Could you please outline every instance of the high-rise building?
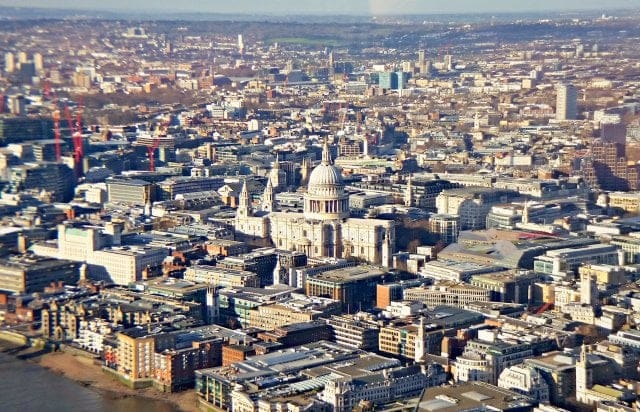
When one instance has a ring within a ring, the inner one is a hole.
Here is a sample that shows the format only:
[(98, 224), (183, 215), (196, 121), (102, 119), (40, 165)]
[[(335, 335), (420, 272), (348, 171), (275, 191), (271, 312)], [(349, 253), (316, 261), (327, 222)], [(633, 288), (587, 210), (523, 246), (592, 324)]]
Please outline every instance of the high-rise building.
[(557, 91), (556, 108), (556, 120), (571, 120), (577, 118), (577, 89), (571, 84), (562, 84), (557, 86), (556, 91)]
[(404, 71), (399, 71), (396, 73), (397, 79), (397, 89), (404, 89), (409, 79), (409, 73)]
[(639, 190), (640, 186), (640, 166), (634, 163), (629, 164), (625, 153), (625, 145), (611, 142), (606, 142), (601, 139), (595, 139), (591, 147), (591, 157), (584, 159), (582, 166), (582, 172), (585, 179), (591, 186), (596, 186), (604, 190), (617, 191)]
[(10, 114), (11, 113), (18, 116), (22, 116), (26, 115), (26, 99), (24, 95), (20, 94), (8, 96), (7, 101)]
[(35, 66), (36, 74), (38, 75), (42, 75), (44, 68), (44, 61), (43, 57), (41, 53), (35, 53), (33, 57), (33, 61)]
[(25, 52), (19, 52), (18, 55), (18, 62), (21, 64), (27, 63), (28, 59), (28, 54)]
[(379, 75), (379, 87), (382, 89), (398, 89), (398, 74), (395, 72), (381, 72)]
[(245, 47), (242, 34), (238, 34), (237, 44), (239, 53), (241, 54), (244, 53), (244, 49)]
[(13, 73), (15, 70), (15, 56), (12, 52), (8, 52), (6, 53), (5, 54), (5, 69), (4, 69), (6, 73)]
[(25, 62), (20, 64), (16, 74), (17, 79), (16, 80), (21, 83), (26, 84), (33, 84), (33, 78), (36, 74), (35, 64), (32, 62)]
[(453, 59), (452, 55), (445, 55), (444, 58), (444, 68), (449, 71), (453, 70), (454, 66), (453, 65)]
[(426, 60), (426, 51), (421, 49), (418, 53), (418, 65), (419, 73), (422, 74), (427, 74), (429, 70), (429, 65), (427, 61)]
[(425, 62), (425, 58), (426, 54), (425, 50), (420, 50), (418, 53), (418, 61), (419, 65), (423, 64)]

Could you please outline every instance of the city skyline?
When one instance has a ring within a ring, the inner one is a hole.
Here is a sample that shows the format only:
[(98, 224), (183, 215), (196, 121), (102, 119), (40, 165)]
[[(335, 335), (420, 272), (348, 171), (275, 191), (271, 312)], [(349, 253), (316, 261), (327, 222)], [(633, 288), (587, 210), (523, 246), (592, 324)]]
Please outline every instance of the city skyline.
[[(133, 3), (123, 0), (114, 0), (108, 4), (95, 0), (27, 0), (20, 3), (18, 7), (24, 7), (111, 11), (141, 11), (152, 10), (156, 12), (176, 11), (191, 12), (254, 14), (322, 14), (375, 15), (428, 14), (495, 13), (569, 11), (599, 11), (606, 12), (618, 9), (640, 8), (640, 0), (613, 0), (606, 3), (606, 8), (601, 2), (592, 0), (571, 0), (560, 2), (545, 0), (540, 1), (534, 6), (500, 0), (483, 1), (481, 7), (474, 0), (453, 0), (445, 4), (412, 0), (358, 0), (343, 2), (337, 0), (319, 1), (302, 4), (292, 0), (275, 0), (258, 4), (251, 0), (239, 0), (232, 3), (210, 2), (206, 4), (192, 0), (182, 1), (179, 8), (174, 1), (160, 0), (155, 1), (143, 0)], [(0, 0), (0, 6), (16, 6), (14, 1)]]
[(88, 410), (346, 412), (363, 411), (640, 411), (640, 0), (534, 2), (393, 0), (317, 0), (299, 4), (289, 0), (184, 1), (0, 0), (0, 92), (0, 363), (0, 404), (4, 412)]

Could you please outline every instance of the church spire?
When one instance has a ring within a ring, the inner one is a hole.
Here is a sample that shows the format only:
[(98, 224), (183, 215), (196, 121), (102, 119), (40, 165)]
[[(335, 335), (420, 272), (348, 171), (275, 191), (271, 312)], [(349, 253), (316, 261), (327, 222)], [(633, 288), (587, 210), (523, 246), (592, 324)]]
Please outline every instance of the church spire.
[(266, 212), (270, 212), (274, 211), (275, 202), (274, 201), (274, 192), (272, 183), (270, 178), (269, 178), (263, 194), (262, 203), (262, 210)]
[(332, 164), (332, 160), (327, 139), (325, 137), (324, 141), (322, 157), (322, 164), (326, 165), (330, 165)]
[(524, 224), (528, 224), (529, 222), (529, 206), (528, 201), (525, 200), (525, 201), (522, 214), (522, 223)]
[(412, 178), (410, 174), (407, 179), (405, 197), (404, 202), (405, 200), (405, 206), (409, 207), (413, 206), (414, 201), (413, 199), (413, 195)]
[(244, 217), (249, 216), (251, 207), (247, 185), (246, 178), (243, 182), (243, 186), (239, 197), (238, 214)]

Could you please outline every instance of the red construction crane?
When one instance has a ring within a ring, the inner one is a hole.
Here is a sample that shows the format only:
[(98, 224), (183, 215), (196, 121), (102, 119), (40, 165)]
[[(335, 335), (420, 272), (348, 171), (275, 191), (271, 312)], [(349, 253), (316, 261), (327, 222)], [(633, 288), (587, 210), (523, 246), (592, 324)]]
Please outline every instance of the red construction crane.
[[(82, 164), (83, 152), (82, 143), (81, 125), (77, 124), (78, 128), (75, 128), (69, 107), (65, 105), (65, 114), (69, 127), (73, 145), (74, 145), (74, 170), (76, 177), (80, 177), (82, 174)], [(81, 114), (78, 114), (78, 120), (81, 121)]]
[(149, 159), (150, 171), (153, 172), (155, 171), (155, 151), (159, 146), (160, 140), (156, 137), (153, 141), (153, 145), (151, 146), (147, 146), (148, 155)]
[(54, 101), (54, 107), (53, 116), (54, 126), (55, 148), (56, 162), (60, 162), (61, 156), (61, 146), (60, 123), (60, 112), (57, 105), (58, 103), (56, 98)]
[(51, 90), (50, 83), (49, 79), (47, 79), (44, 84), (44, 88), (43, 92), (45, 99), (47, 99), (48, 100), (50, 98), (50, 94)]
[(76, 132), (76, 137), (79, 143), (78, 149), (80, 154), (81, 159), (84, 155), (83, 151), (82, 136), (82, 97), (79, 97), (78, 102), (78, 107), (76, 115), (77, 116), (76, 127), (77, 127)]

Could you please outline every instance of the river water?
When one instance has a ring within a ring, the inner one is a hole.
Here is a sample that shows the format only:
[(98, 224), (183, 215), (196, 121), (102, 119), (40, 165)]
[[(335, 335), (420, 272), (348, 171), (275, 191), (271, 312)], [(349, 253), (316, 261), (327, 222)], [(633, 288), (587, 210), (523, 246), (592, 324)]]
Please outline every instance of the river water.
[(21, 360), (7, 354), (0, 353), (0, 410), (4, 412), (100, 412), (177, 412), (176, 408), (166, 402), (133, 397), (114, 399), (104, 396), (69, 379), (58, 375), (38, 365)]

